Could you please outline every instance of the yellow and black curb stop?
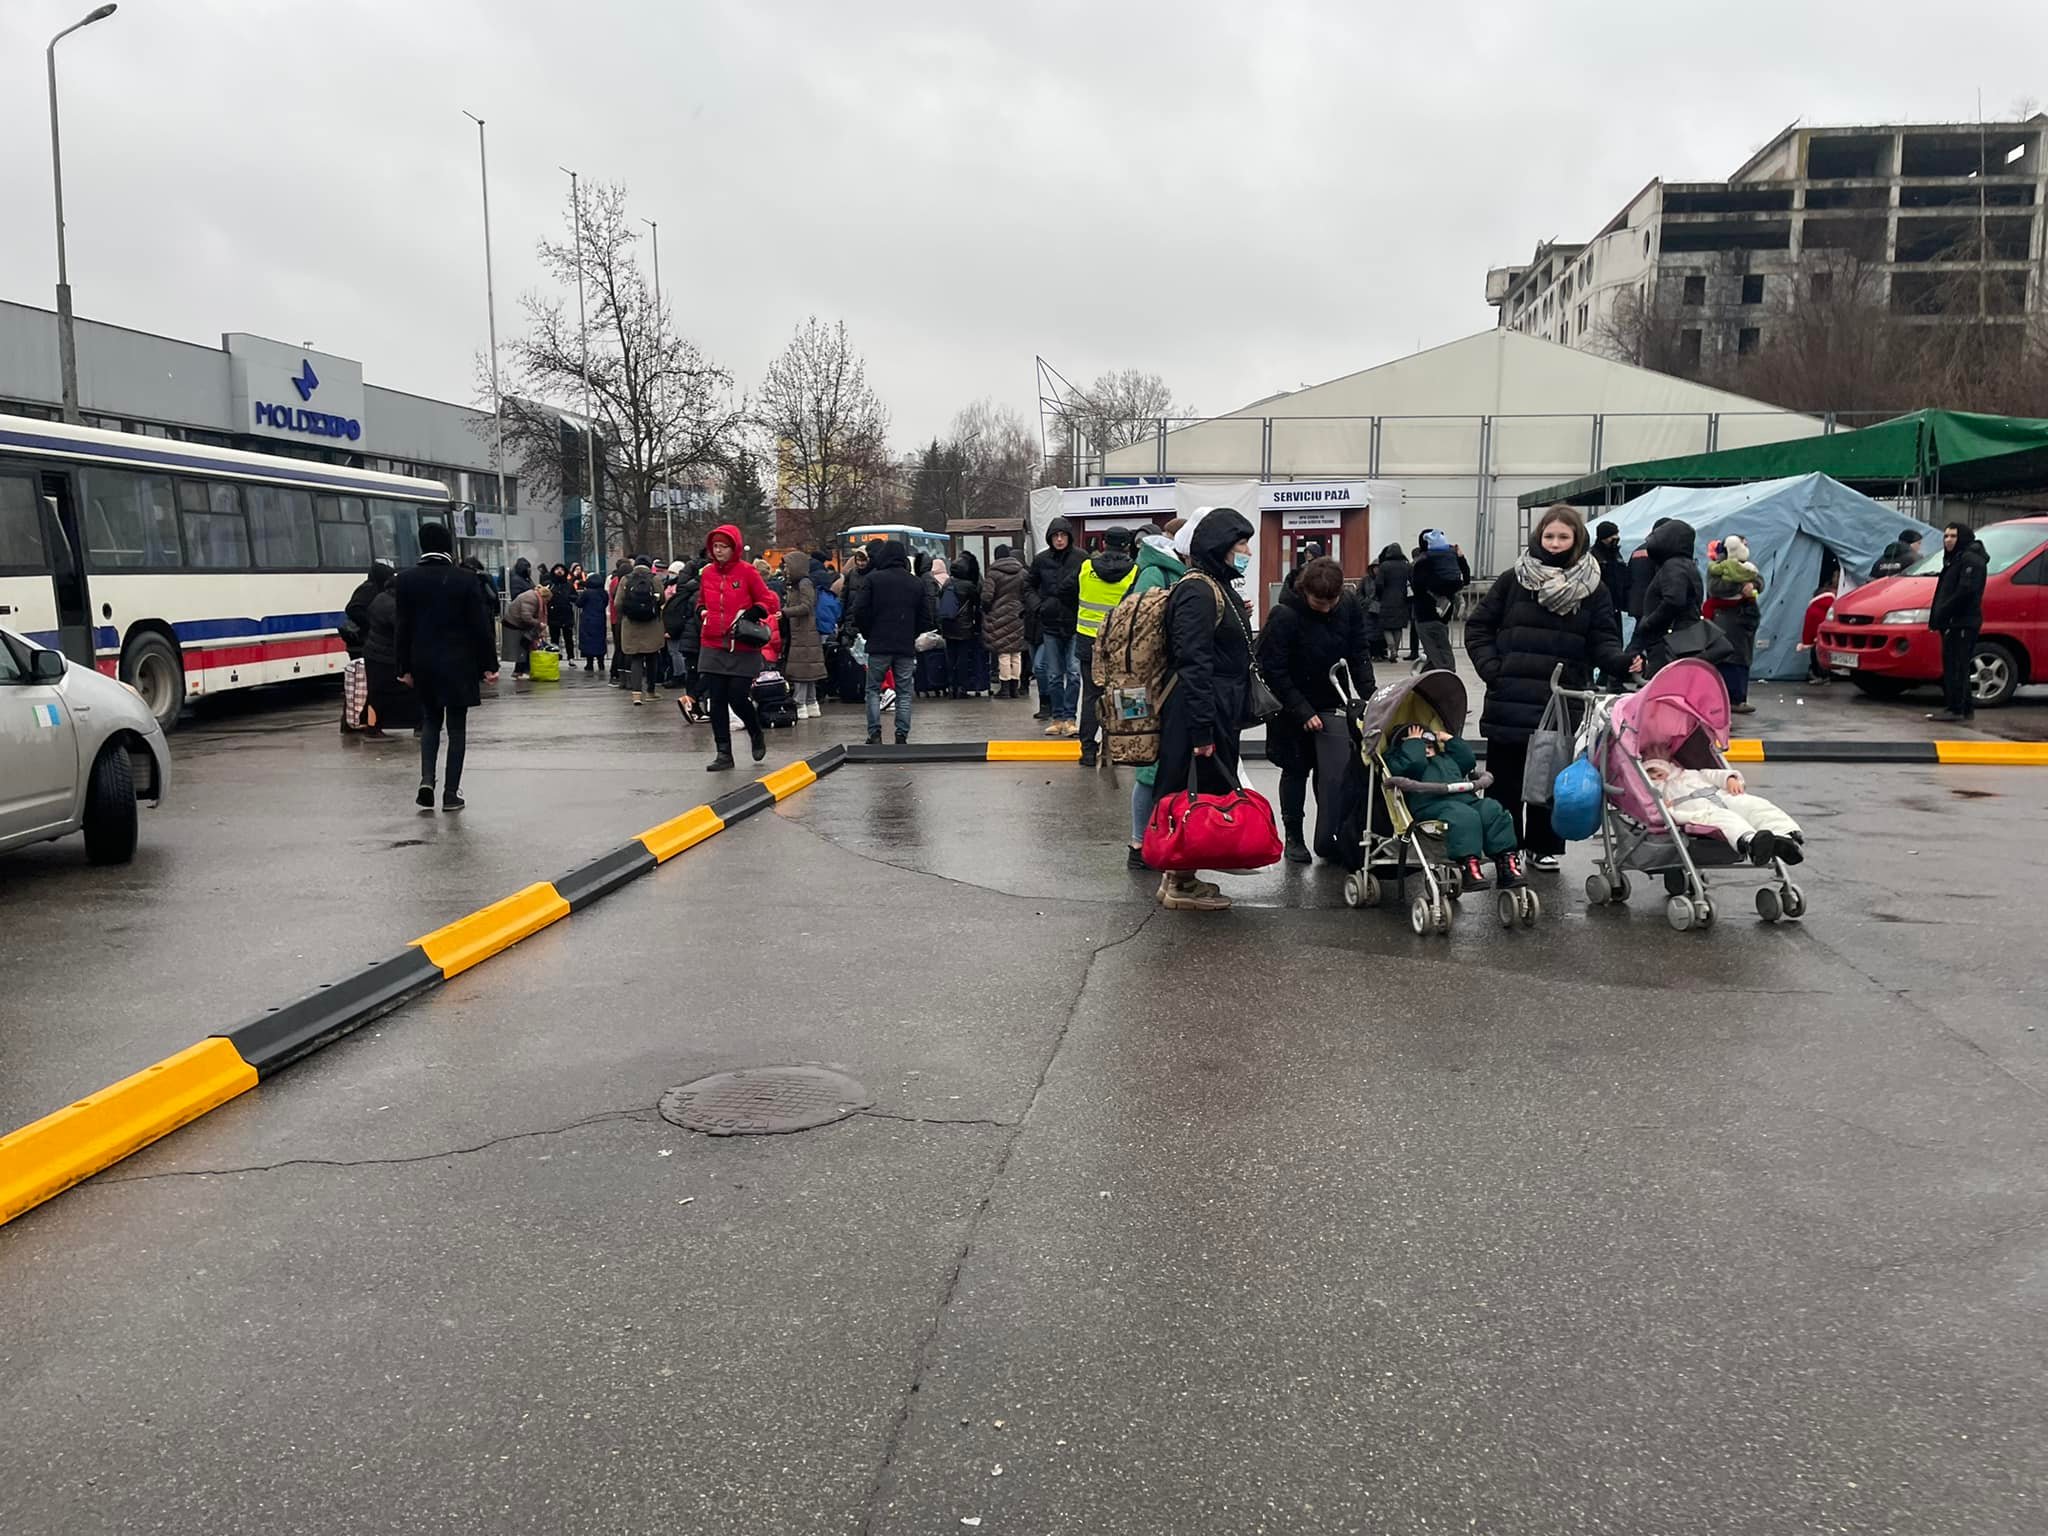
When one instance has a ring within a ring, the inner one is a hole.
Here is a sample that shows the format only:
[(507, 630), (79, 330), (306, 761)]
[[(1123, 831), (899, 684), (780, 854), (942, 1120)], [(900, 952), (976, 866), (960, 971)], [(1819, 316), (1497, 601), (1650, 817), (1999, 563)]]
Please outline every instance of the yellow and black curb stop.
[(849, 760), (845, 746), (834, 746), (653, 827), (630, 842), (551, 881), (538, 882), (413, 941), (396, 954), (213, 1036), (0, 1138), (0, 1225), (250, 1089), (285, 1067), (592, 903), (719, 832), (807, 787)]

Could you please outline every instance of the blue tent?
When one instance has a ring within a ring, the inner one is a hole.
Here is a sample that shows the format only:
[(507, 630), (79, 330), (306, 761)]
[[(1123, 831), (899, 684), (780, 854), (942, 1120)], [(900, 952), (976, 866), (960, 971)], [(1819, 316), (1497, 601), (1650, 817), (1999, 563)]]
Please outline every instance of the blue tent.
[(1618, 524), (1623, 549), (1633, 553), (1661, 517), (1691, 523), (1697, 534), (1696, 554), (1704, 574), (1709, 542), (1733, 534), (1745, 539), (1763, 578), (1764, 586), (1753, 678), (1790, 681), (1805, 676), (1806, 659), (1796, 652), (1806, 605), (1818, 588), (1823, 548), (1836, 554), (1847, 586), (1861, 584), (1882, 552), (1908, 526), (1921, 531), (1928, 552), (1941, 547), (1935, 529), (1821, 474), (1722, 487), (1660, 487), (1610, 512), (1605, 519)]

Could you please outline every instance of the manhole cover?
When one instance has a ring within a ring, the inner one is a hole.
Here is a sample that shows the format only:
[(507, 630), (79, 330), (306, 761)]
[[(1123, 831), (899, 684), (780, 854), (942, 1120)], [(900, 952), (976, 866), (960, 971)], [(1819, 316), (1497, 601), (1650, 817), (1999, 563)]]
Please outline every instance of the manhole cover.
[(664, 1119), (689, 1130), (714, 1135), (765, 1135), (800, 1131), (831, 1123), (871, 1107), (874, 1102), (862, 1085), (842, 1073), (818, 1066), (785, 1066), (748, 1069), (714, 1075), (671, 1089), (661, 1099), (658, 1110)]

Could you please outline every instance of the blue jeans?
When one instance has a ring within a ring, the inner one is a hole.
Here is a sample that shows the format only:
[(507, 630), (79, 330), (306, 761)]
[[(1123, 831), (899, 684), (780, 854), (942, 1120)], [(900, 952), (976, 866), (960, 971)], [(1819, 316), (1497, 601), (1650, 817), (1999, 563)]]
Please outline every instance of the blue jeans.
[(1132, 846), (1141, 846), (1158, 798), (1155, 786), (1134, 778), (1132, 793)]
[(911, 728), (916, 658), (914, 654), (893, 656), (877, 654), (870, 650), (866, 665), (866, 698), (867, 728), (869, 736), (879, 736), (881, 729), (880, 699), (883, 679), (893, 666), (896, 673), (895, 733), (898, 740), (907, 740)]
[(1041, 640), (1035, 662), (1041, 698), (1052, 719), (1072, 721), (1076, 716), (1080, 685), (1075, 635), (1045, 634)]

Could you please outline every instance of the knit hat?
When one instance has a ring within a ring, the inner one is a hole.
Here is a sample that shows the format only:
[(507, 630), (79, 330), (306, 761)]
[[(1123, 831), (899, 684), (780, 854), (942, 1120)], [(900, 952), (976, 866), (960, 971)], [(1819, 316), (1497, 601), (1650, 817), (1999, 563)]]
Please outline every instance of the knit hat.
[(1218, 508), (1211, 505), (1197, 508), (1173, 537), (1172, 549), (1175, 555), (1185, 564), (1190, 561), (1192, 540), (1195, 531), (1203, 519)]
[(1730, 535), (1723, 541), (1727, 559), (1748, 563), (1751, 557), (1749, 546), (1739, 535)]

